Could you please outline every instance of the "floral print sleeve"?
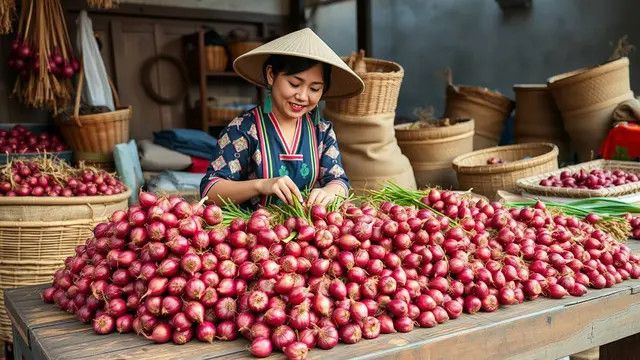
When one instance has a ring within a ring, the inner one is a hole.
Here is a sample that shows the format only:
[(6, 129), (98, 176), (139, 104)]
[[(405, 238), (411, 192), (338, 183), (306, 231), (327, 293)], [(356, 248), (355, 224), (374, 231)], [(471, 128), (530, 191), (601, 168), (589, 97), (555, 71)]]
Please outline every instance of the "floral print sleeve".
[(254, 165), (251, 157), (256, 147), (255, 132), (255, 127), (253, 119), (250, 115), (246, 114), (235, 119), (220, 133), (214, 155), (213, 160), (210, 164), (206, 174), (203, 178), (200, 185), (201, 196), (203, 196), (219, 181), (223, 179), (236, 181), (249, 179)]
[(344, 187), (345, 194), (348, 194), (350, 185), (342, 164), (342, 158), (340, 153), (336, 136), (331, 123), (325, 120), (321, 120), (318, 125), (319, 133), (319, 147), (318, 151), (320, 155), (320, 176), (318, 182), (319, 187), (323, 187), (331, 183), (334, 183)]

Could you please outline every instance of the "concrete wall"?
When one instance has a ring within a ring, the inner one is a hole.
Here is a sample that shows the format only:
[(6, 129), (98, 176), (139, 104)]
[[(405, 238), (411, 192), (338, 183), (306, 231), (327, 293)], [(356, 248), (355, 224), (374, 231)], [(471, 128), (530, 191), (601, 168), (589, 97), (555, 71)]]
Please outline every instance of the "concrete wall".
[(122, 0), (121, 3), (130, 3), (151, 5), (179, 7), (196, 8), (202, 8), (219, 10), (251, 12), (278, 15), (287, 14), (289, 10), (289, 0)]
[[(493, 0), (373, 0), (373, 56), (397, 61), (405, 67), (405, 76), (399, 101), (398, 116), (412, 116), (414, 108), (421, 106), (434, 106), (438, 115), (444, 110), (444, 85), (443, 68), (452, 68), (454, 83), (487, 86), (513, 98), (512, 85), (516, 83), (543, 83), (551, 75), (602, 62), (608, 58), (617, 39), (627, 33), (631, 42), (640, 45), (640, 23), (634, 18), (640, 11), (640, 2), (627, 0), (532, 0), (532, 6), (529, 10), (504, 11)], [(345, 54), (355, 48), (355, 0), (323, 7), (314, 18), (318, 31), (331, 46)], [(639, 55), (635, 52), (630, 55), (632, 88), (640, 87)]]
[(350, 54), (355, 49), (357, 44), (356, 21), (356, 1), (350, 0), (351, 1), (340, 2), (328, 5), (319, 6), (314, 14), (311, 8), (307, 10), (307, 17), (309, 24), (316, 32), (337, 54), (342, 55)]

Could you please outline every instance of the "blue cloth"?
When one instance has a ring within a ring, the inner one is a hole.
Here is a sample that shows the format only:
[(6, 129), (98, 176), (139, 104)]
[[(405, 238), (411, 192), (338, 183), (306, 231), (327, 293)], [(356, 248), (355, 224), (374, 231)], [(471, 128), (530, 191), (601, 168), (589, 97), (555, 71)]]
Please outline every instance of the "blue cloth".
[(188, 190), (198, 190), (203, 174), (177, 171), (164, 171), (159, 174), (149, 181), (148, 188), (150, 191), (157, 192), (181, 191)]
[(132, 140), (127, 143), (117, 144), (114, 148), (114, 160), (119, 177), (121, 178), (125, 185), (131, 189), (131, 195), (129, 199), (130, 204), (136, 203), (138, 200), (138, 191), (144, 184), (144, 179), (138, 155), (137, 146), (135, 140)]
[[(212, 186), (222, 179), (238, 181), (289, 176), (300, 189), (323, 187), (332, 181), (348, 190), (349, 183), (342, 165), (342, 161), (332, 124), (324, 119), (314, 124), (308, 114), (298, 120), (293, 143), (289, 145), (284, 138), (274, 114), (265, 113), (258, 107), (235, 119), (221, 132), (215, 152), (214, 157), (200, 186), (201, 194), (206, 194)], [(258, 204), (265, 205), (278, 202), (278, 198), (274, 196), (252, 198), (244, 207), (255, 208)]]
[(191, 129), (171, 129), (154, 132), (154, 143), (165, 147), (188, 155), (207, 159), (211, 160), (216, 147), (216, 139), (204, 131)]
[(199, 189), (200, 183), (202, 178), (204, 174), (200, 173), (196, 173), (176, 171), (166, 171), (167, 178), (175, 184), (177, 189)]

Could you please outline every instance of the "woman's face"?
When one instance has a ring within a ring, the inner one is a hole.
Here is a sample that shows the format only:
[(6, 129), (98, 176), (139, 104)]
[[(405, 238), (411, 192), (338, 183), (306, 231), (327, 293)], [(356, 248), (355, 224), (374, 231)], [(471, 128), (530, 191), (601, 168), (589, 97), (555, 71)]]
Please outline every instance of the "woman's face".
[(274, 74), (270, 65), (266, 68), (267, 80), (271, 88), (272, 104), (277, 116), (292, 119), (297, 119), (317, 106), (324, 90), (323, 75), (323, 69), (321, 64), (317, 64), (312, 67), (299, 73), (288, 75), (284, 73)]

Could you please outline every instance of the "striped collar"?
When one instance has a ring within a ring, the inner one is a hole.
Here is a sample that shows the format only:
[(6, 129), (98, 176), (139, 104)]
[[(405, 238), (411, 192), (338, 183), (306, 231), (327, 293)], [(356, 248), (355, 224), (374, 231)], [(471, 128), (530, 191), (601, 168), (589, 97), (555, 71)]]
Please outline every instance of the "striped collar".
[(292, 155), (296, 154), (299, 144), (301, 136), (301, 126), (302, 122), (300, 118), (297, 119), (296, 124), (293, 141), (292, 144), (289, 144), (282, 131), (279, 125), (278, 119), (274, 113), (268, 113), (268, 116), (274, 127), (276, 131), (277, 135), (287, 154), (288, 155)]

